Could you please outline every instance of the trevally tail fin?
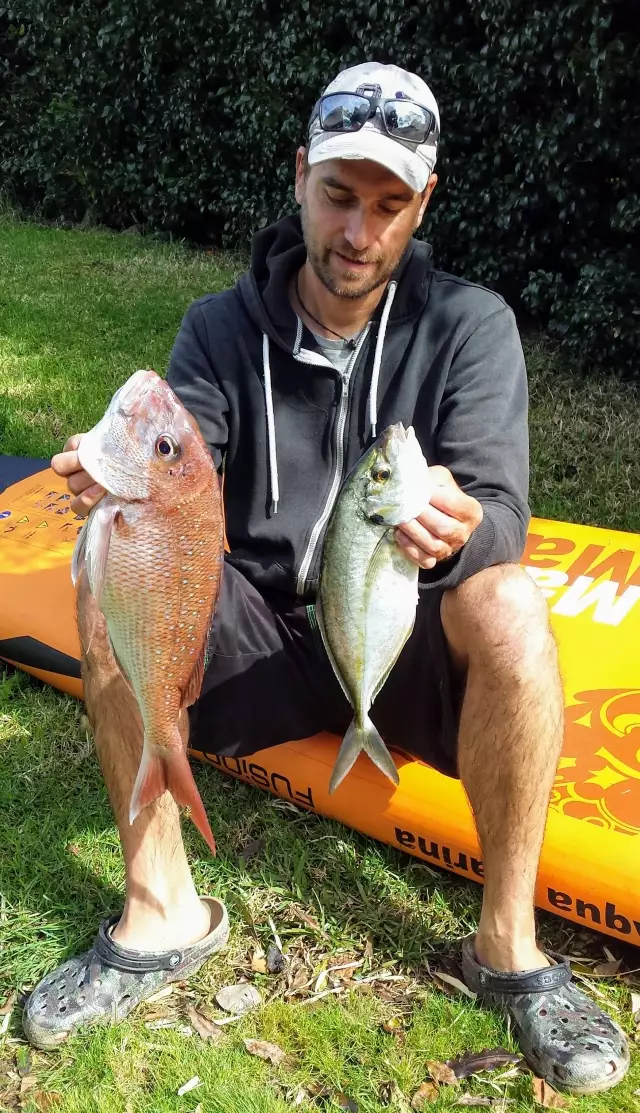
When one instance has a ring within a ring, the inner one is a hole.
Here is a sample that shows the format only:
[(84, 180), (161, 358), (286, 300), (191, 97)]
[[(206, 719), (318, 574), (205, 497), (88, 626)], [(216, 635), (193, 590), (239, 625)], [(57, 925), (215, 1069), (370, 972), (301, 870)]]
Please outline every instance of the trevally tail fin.
[(131, 799), (129, 817), (131, 824), (147, 806), (168, 790), (179, 805), (188, 809), (191, 818), (215, 856), (216, 850), (215, 841), (184, 747), (162, 747), (149, 742), (146, 735), (142, 757)]
[(377, 729), (368, 715), (363, 715), (362, 725), (358, 725), (357, 718), (353, 719), (344, 737), (332, 774), (329, 786), (329, 793), (332, 794), (352, 768), (360, 752), (364, 750), (375, 764), (396, 786), (399, 782), (398, 772), (392, 757)]

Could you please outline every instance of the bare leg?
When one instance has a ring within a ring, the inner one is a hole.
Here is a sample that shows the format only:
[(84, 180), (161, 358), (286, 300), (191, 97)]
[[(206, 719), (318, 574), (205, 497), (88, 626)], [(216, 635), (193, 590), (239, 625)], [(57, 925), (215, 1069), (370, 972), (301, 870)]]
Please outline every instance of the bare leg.
[(536, 946), (533, 904), (535, 883), (551, 789), (563, 739), (564, 705), (555, 641), (550, 629), (546, 601), (525, 572), (514, 564), (484, 570), (444, 596), (442, 607), (443, 624), (455, 661), (468, 672), (460, 727), (459, 760), (461, 778), (473, 810), (484, 859), (485, 883), (482, 912), (476, 940), (477, 959), (495, 969), (513, 971), (538, 968), (548, 963)]
[[(97, 752), (120, 835), (126, 870), (126, 897), (123, 914), (112, 935), (119, 943), (134, 950), (163, 951), (190, 945), (205, 937), (210, 928), (210, 914), (197, 895), (183, 846), (178, 808), (168, 792), (146, 808), (132, 826), (128, 817), (130, 799), (142, 752), (142, 726), (136, 700), (121, 675), (111, 652), (104, 624), (83, 575), (78, 594), (78, 624), (83, 652), (83, 678), (87, 711), (92, 726)], [(185, 714), (180, 728), (186, 741), (189, 723)]]

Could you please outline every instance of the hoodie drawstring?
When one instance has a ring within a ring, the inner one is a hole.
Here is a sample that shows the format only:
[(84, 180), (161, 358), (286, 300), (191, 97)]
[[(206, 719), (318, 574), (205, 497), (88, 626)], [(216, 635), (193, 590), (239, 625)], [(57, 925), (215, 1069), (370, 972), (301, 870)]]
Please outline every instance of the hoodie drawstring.
[[(273, 399), (269, 350), (269, 336), (263, 332), (263, 370), (266, 410), (271, 497), (271, 512), (276, 515), (279, 501), (279, 484)], [(379, 327), (375, 350), (369, 395), (369, 415), (372, 434), (375, 438), (377, 431), (377, 394), (384, 341), (389, 317), (397, 287), (397, 282), (390, 282)]]
[(375, 350), (369, 395), (369, 415), (372, 435), (375, 439), (377, 433), (377, 397), (379, 376), (382, 359), (382, 353), (387, 325), (397, 286), (397, 282), (390, 282), (383, 311), (380, 322)]
[(277, 459), (275, 425), (269, 351), (269, 336), (264, 332), (263, 337), (263, 367), (266, 408), (271, 498), (271, 510), (273, 514), (277, 513), (279, 498), (279, 485)]

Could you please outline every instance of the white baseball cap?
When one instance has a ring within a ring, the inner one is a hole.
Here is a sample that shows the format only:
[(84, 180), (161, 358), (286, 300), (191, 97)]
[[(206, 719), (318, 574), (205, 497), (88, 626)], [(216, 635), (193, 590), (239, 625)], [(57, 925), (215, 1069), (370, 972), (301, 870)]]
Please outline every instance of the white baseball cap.
[(332, 159), (364, 159), (374, 161), (391, 171), (416, 192), (422, 192), (435, 166), (440, 128), (440, 115), (435, 97), (425, 82), (416, 75), (396, 66), (369, 62), (342, 71), (324, 90), (323, 96), (335, 93), (358, 93), (382, 100), (411, 100), (430, 110), (435, 119), (435, 126), (424, 143), (418, 144), (388, 134), (380, 111), (366, 121), (359, 131), (326, 131), (322, 129), (316, 105), (310, 121), (308, 141), (308, 163), (314, 165)]

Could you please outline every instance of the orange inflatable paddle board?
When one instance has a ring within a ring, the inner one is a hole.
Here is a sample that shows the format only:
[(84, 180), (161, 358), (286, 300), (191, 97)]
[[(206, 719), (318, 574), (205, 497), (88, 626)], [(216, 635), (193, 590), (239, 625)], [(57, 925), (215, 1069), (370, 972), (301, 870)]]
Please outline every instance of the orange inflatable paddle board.
[[(552, 798), (537, 887), (539, 907), (640, 946), (640, 536), (594, 528), (533, 519), (522, 563), (546, 595), (559, 644), (566, 699), (566, 736)], [(305, 808), (329, 816), (428, 862), (481, 882), (483, 869), (471, 815), (461, 785), (404, 754), (395, 753), (401, 781), (396, 789), (363, 757), (331, 798), (327, 786), (340, 740), (327, 734), (261, 751), (250, 758), (231, 759), (192, 754), (217, 768)], [(64, 482), (40, 462), (0, 457), (0, 656), (62, 690), (81, 696), (79, 654), (70, 571), (71, 554), (81, 522), (71, 512)]]

